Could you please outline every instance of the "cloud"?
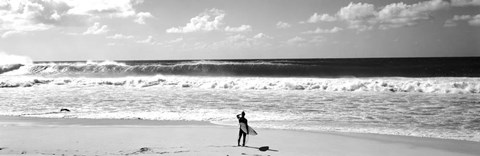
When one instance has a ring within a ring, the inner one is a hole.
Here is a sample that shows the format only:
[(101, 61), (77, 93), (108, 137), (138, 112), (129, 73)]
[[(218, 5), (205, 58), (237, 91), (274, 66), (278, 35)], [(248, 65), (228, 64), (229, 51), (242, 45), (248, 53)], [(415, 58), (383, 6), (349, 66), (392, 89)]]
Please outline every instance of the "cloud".
[(472, 19), (472, 16), (470, 15), (454, 15), (453, 20), (456, 21), (464, 20), (468, 20)]
[(54, 12), (50, 17), (50, 19), (57, 21), (61, 19), (61, 16), (57, 13), (59, 12), (55, 11)]
[(284, 29), (292, 27), (291, 26), (291, 24), (284, 22), (280, 21), (276, 23), (276, 27), (280, 29)]
[(317, 46), (324, 42), (326, 40), (325, 37), (321, 36), (315, 36), (310, 40), (307, 42), (314, 45), (318, 45)]
[(108, 26), (106, 25), (102, 25), (101, 27), (100, 23), (97, 22), (95, 23), (84, 32), (83, 31), (83, 35), (94, 35), (103, 34), (109, 31)]
[(177, 38), (173, 40), (168, 41), (165, 43), (171, 44), (180, 42), (184, 40), (184, 38), (180, 37), (181, 38)]
[(326, 29), (316, 28), (315, 30), (311, 31), (303, 32), (306, 34), (313, 34), (328, 33), (335, 33), (343, 30), (343, 29), (339, 27), (335, 27), (331, 29)]
[(310, 39), (303, 38), (298, 36), (294, 36), (296, 37), (291, 38), (286, 41), (285, 40), (286, 45), (292, 46), (296, 46), (301, 47), (309, 45), (318, 46), (325, 42), (326, 38), (322, 36), (314, 36)]
[(300, 46), (304, 45), (307, 40), (303, 38), (296, 36), (292, 38), (287, 40), (286, 43), (289, 45)]
[(227, 26), (225, 29), (225, 31), (230, 32), (243, 32), (252, 31), (252, 27), (249, 25), (242, 25), (238, 27), (231, 27)]
[(123, 17), (131, 17), (136, 15), (134, 8), (133, 10), (133, 5), (131, 0), (58, 0), (64, 2), (68, 5), (72, 7), (72, 8), (68, 10), (67, 14), (81, 15), (96, 16)]
[(105, 37), (108, 39), (131, 39), (135, 37), (131, 35), (116, 34), (114, 35)]
[(468, 21), (469, 25), (474, 26), (480, 26), (480, 14), (474, 16), (470, 15), (453, 15), (455, 16), (451, 19), (446, 20), (446, 22), (444, 24), (445, 27), (452, 27), (457, 26), (457, 23), (455, 22), (462, 21)]
[(363, 3), (350, 3), (349, 5), (340, 9), (337, 13), (337, 17), (342, 20), (347, 21), (345, 22), (349, 23), (349, 28), (354, 29), (361, 31), (367, 30), (373, 28), (369, 25), (375, 17), (376, 13), (374, 9), (374, 5), (373, 4)]
[(12, 34), (16, 34), (37, 31), (42, 31), (61, 26), (83, 26), (99, 18), (119, 18), (136, 17), (139, 23), (146, 18), (148, 18), (148, 13), (136, 13), (134, 6), (142, 2), (141, 1), (127, 0), (14, 0), (10, 1), (0, 0), (0, 34), (3, 36), (9, 36)]
[(458, 25), (456, 22), (459, 21), (464, 21), (472, 19), (472, 16), (470, 15), (453, 15), (455, 16), (451, 19), (446, 20), (444, 24), (444, 27), (454, 27)]
[(1, 36), (1, 38), (7, 38), (16, 34), (22, 34), (26, 32), (20, 31), (6, 31), (8, 32), (4, 32)]
[(468, 21), (470, 25), (475, 26), (480, 26), (480, 14), (477, 15), (473, 17), (472, 18), (470, 21)]
[(326, 14), (318, 15), (320, 14), (315, 13), (306, 21), (309, 23), (326, 22), (332, 22), (337, 20), (337, 18), (333, 16)]
[(464, 7), (467, 6), (480, 6), (480, 0), (451, 0), (451, 5), (454, 6)]
[(354, 3), (350, 2), (349, 5), (342, 8), (338, 11), (337, 16), (341, 19), (351, 21), (358, 20), (362, 20), (373, 17), (375, 16), (376, 12), (374, 9), (374, 5), (373, 4), (363, 3)]
[(450, 19), (449, 19), (445, 21), (444, 26), (445, 27), (453, 27), (457, 26), (457, 23)]
[(402, 2), (396, 3), (392, 3), (378, 9), (377, 10), (373, 4), (365, 3), (350, 3), (346, 6), (339, 9), (335, 15), (324, 14), (320, 15), (316, 13), (312, 16), (311, 16), (307, 22), (312, 23), (323, 21), (340, 21), (348, 23), (348, 29), (355, 29), (359, 31), (371, 30), (375, 28), (386, 29), (396, 28), (415, 25), (423, 21), (427, 21), (432, 19), (432, 12), (448, 8), (452, 5), (444, 0), (430, 0), (428, 1), (423, 1), (409, 5)]
[(386, 6), (378, 12), (378, 20), (381, 29), (395, 28), (407, 26), (412, 26), (417, 24), (422, 21), (431, 20), (432, 18), (431, 13), (438, 10), (444, 9), (449, 7), (449, 3), (441, 0), (432, 0), (426, 1), (410, 5), (407, 5), (401, 2), (399, 3), (394, 3)]
[(145, 21), (145, 19), (149, 18), (153, 18), (153, 14), (152, 16), (151, 13), (147, 12), (140, 12), (136, 14), (136, 19), (133, 21), (139, 24), (146, 24)]
[(263, 48), (271, 46), (269, 42), (269, 40), (274, 38), (262, 33), (259, 33), (251, 37), (246, 36), (242, 34), (239, 34), (226, 37), (226, 39), (221, 41), (215, 42), (210, 45), (197, 45), (197, 47), (201, 47), (205, 48), (206, 47), (210, 47), (214, 49), (218, 49), (227, 48), (231, 49), (231, 48), (235, 49), (252, 48)]
[(202, 32), (206, 32), (216, 30), (218, 30), (221, 25), (223, 24), (223, 20), (226, 14), (223, 10), (221, 10), (213, 8), (214, 9), (207, 10), (197, 16), (191, 18), (189, 23), (188, 23), (184, 26), (177, 27), (173, 27), (166, 30), (167, 33), (181, 33)]
[(49, 29), (53, 27), (52, 25), (44, 23), (38, 22), (36, 21), (49, 20), (51, 15), (45, 18), (41, 15), (47, 10), (42, 4), (34, 2), (28, 1), (4, 1), (0, 3), (0, 32), (3, 38), (16, 34), (25, 32), (36, 31), (41, 31)]
[(255, 39), (272, 39), (274, 38), (263, 33), (259, 33), (254, 36), (252, 37)]
[(142, 40), (136, 41), (137, 43), (148, 44), (153, 44), (151, 45), (156, 44), (158, 43), (153, 39), (153, 37), (152, 36), (148, 36), (146, 39)]
[[(160, 42), (156, 42), (152, 44), (162, 45), (164, 47), (171, 47), (175, 45), (177, 45), (183, 41), (184, 41), (184, 38), (182, 37), (178, 37), (180, 38), (174, 38), (176, 39)], [(186, 45), (184, 44), (186, 43), (182, 44), (182, 45)], [(181, 47), (184, 48), (186, 47)]]

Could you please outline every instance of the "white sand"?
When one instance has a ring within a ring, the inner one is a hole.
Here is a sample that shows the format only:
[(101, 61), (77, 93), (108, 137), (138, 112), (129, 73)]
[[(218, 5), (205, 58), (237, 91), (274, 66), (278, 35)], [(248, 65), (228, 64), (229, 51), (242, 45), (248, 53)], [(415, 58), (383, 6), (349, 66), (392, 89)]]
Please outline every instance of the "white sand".
[[(214, 125), (202, 122), (163, 121), (124, 120), (57, 119), (22, 118), (0, 116), (0, 155), (19, 155), (23, 153), (27, 155), (166, 155), (256, 155), (260, 156), (275, 155), (308, 155), (345, 156), (349, 155), (362, 156), (384, 156), (388, 155), (401, 156), (431, 155), (440, 156), (478, 156), (480, 152), (480, 143), (476, 142), (423, 138), (364, 134), (334, 133), (326, 133), (280, 130), (258, 129), (259, 135), (250, 137), (246, 147), (237, 147), (238, 128)], [(263, 152), (256, 149), (262, 146), (269, 146), (272, 150)]]

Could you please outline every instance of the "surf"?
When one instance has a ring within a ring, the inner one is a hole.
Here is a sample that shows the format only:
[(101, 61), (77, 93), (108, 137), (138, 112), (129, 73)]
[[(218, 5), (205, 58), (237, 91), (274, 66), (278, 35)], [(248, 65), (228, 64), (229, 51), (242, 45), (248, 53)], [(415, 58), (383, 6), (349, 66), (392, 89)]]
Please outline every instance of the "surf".
[(49, 86), (98, 86), (135, 87), (139, 88), (150, 87), (171, 88), (194, 89), (231, 90), (286, 90), (309, 91), (342, 92), (374, 92), (397, 93), (418, 93), (441, 94), (480, 94), (480, 78), (457, 78), (453, 77), (441, 78), (410, 78), (398, 77), (390, 78), (386, 77), (370, 78), (305, 78), (259, 77), (216, 77), (194, 76), (156, 75), (154, 76), (139, 76), (117, 77), (52, 77), (30, 76), (0, 76), (0, 88), (36, 87)]
[(114, 61), (110, 60), (96, 61), (91, 60), (83, 61), (65, 61), (49, 62), (17, 63), (23, 66), (19, 68), (9, 68), (0, 73), (2, 75), (33, 75), (55, 77), (114, 77), (137, 76), (169, 75), (186, 76), (221, 76), (260, 77), (304, 77), (327, 78), (353, 78), (376, 77), (480, 77), (480, 72), (476, 67), (480, 66), (480, 58), (383, 58), (361, 59), (279, 59), (257, 60), (174, 60)]

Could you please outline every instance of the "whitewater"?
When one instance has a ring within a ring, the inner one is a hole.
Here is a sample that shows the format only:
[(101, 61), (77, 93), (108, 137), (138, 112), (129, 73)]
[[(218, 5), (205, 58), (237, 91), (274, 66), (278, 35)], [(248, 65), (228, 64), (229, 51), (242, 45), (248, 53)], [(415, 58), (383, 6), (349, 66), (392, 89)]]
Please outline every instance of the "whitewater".
[[(237, 125), (235, 115), (244, 110), (251, 125), (261, 128), (385, 134), (476, 141), (480, 141), (480, 78), (467, 74), (476, 74), (466, 68), (460, 69), (468, 72), (449, 71), (440, 76), (425, 75), (411, 76), (417, 74), (414, 68), (405, 75), (396, 71), (406, 70), (387, 67), (378, 68), (375, 72), (369, 68), (358, 68), (358, 62), (353, 69), (327, 62), (331, 67), (326, 68), (322, 61), (289, 60), (249, 61), (88, 61), (66, 62), (38, 62), (27, 64), (0, 64), (0, 115), (31, 117), (66, 118), (168, 120), (206, 121), (222, 125)], [(63, 108), (71, 109), (71, 112), (58, 112)]]

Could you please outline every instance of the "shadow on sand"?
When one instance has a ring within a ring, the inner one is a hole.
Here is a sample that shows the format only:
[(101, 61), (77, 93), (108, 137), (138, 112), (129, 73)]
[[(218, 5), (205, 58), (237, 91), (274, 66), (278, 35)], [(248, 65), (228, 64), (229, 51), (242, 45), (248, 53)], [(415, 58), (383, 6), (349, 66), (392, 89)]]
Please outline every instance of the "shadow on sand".
[(248, 148), (257, 149), (263, 152), (267, 151), (278, 152), (279, 152), (279, 150), (271, 149), (270, 150), (269, 146), (254, 147), (255, 146), (237, 146), (228, 145), (224, 146), (208, 146), (211, 147), (215, 147), (219, 148), (224, 147), (243, 147)]
[(249, 148), (257, 149), (264, 152), (265, 151), (269, 151), (278, 152), (278, 150), (270, 149), (269, 146), (254, 147), (252, 146), (244, 146), (242, 147)]

